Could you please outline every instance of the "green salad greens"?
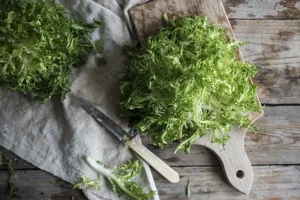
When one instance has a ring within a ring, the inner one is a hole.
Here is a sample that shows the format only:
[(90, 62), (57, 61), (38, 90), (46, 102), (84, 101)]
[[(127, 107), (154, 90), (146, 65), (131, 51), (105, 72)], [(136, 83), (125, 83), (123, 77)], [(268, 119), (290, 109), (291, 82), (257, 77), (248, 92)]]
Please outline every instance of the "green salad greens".
[(87, 191), (88, 190), (101, 190), (101, 180), (95, 179), (97, 180), (90, 180), (92, 179), (86, 176), (82, 176), (80, 182), (78, 182), (78, 183), (74, 185), (73, 189), (83, 190)]
[(175, 150), (184, 149), (186, 153), (190, 153), (190, 147), (200, 136), (209, 135), (212, 142), (219, 143), (224, 145), (229, 138), (228, 132), (232, 130), (233, 125), (255, 129), (248, 117), (249, 112), (261, 111), (261, 108), (256, 99), (257, 86), (252, 84), (249, 79), (257, 74), (258, 68), (252, 64), (238, 61), (236, 53), (243, 42), (231, 41), (224, 33), (224, 29), (217, 25), (209, 24), (206, 17), (194, 16), (185, 17), (177, 20), (170, 20), (165, 16), (167, 25), (159, 30), (157, 34), (148, 38), (144, 44), (137, 48), (133, 48), (128, 51), (130, 62), (122, 79), (120, 90), (121, 94), (120, 103), (121, 112), (123, 116), (131, 116), (135, 123), (134, 129), (145, 135), (149, 136), (153, 143), (162, 148), (166, 146), (171, 142), (179, 140), (180, 143)]
[[(118, 166), (115, 166), (111, 168), (107, 167), (100, 161), (95, 161), (89, 157), (85, 157), (85, 161), (86, 161), (88, 165), (108, 180), (112, 187), (113, 191), (119, 195), (126, 195), (127, 199), (138, 200), (149, 200), (153, 198), (156, 192), (152, 190), (146, 192), (135, 182), (135, 178), (142, 172), (143, 166), (141, 162), (136, 159), (132, 159), (125, 163)], [(92, 189), (101, 190), (101, 182), (100, 179), (92, 180), (88, 177), (82, 176), (81, 181), (74, 186), (74, 189)]]
[(68, 18), (62, 6), (56, 4), (54, 0), (16, 0), (10, 1), (4, 0), (0, 0), (0, 85), (10, 89), (20, 91), (24, 93), (32, 93), (38, 101), (43, 102), (55, 95), (61, 96), (62, 101), (66, 94), (70, 89), (71, 84), (68, 79), (71, 72), (71, 65), (76, 66), (81, 65), (84, 61), (90, 49), (95, 47), (87, 37), (87, 36), (95, 26), (93, 25), (85, 25)]
[(10, 197), (15, 198), (17, 198), (21, 196), (18, 194), (18, 190), (12, 182), (11, 179), (15, 173), (15, 171), (12, 166), (12, 160), (11, 160), (4, 155), (3, 152), (0, 151), (0, 166), (6, 166), (8, 168), (9, 172), (9, 177), (7, 181), (8, 185), (8, 189), (10, 196)]

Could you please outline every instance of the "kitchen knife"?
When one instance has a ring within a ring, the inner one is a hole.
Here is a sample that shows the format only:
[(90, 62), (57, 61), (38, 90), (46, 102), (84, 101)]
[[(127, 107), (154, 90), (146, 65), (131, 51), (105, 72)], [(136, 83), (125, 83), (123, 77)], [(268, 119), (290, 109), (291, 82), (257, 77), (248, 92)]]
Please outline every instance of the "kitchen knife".
[(175, 183), (179, 182), (179, 174), (175, 171), (159, 158), (149, 150), (142, 144), (140, 139), (135, 139), (135, 134), (131, 134), (127, 132), (123, 129), (111, 119), (91, 104), (85, 99), (81, 98), (80, 101), (82, 107), (99, 123), (115, 136), (122, 142), (133, 150), (141, 157), (151, 166), (164, 177), (171, 182)]

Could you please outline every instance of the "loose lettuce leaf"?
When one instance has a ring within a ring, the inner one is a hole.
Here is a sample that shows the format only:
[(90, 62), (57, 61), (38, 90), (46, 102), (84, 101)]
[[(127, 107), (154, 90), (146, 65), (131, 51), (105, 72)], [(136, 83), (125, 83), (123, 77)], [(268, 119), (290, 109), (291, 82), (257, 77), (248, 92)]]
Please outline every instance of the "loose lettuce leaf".
[(165, 15), (168, 24), (159, 30), (157, 34), (151, 37), (140, 47), (131, 49), (127, 52), (130, 59), (121, 83), (120, 91), (121, 95), (120, 106), (122, 115), (132, 117), (135, 121), (134, 129), (144, 135), (148, 135), (154, 144), (162, 148), (179, 139), (180, 143), (175, 150), (184, 149), (186, 153), (190, 153), (190, 147), (197, 138), (209, 134), (211, 141), (224, 145), (229, 138), (228, 132), (232, 130), (233, 125), (240, 127), (255, 128), (248, 119), (248, 113), (262, 110), (256, 100), (257, 87), (248, 80), (257, 73), (259, 68), (250, 63), (238, 62), (236, 52), (243, 42), (231, 41), (224, 33), (224, 29), (217, 25), (209, 24), (206, 17), (193, 16), (170, 21)]
[(92, 180), (88, 177), (84, 176), (82, 176), (80, 182), (78, 182), (78, 183), (74, 185), (73, 189), (88, 190), (100, 190), (101, 188), (101, 180)]
[(8, 190), (11, 197), (14, 198), (20, 197), (19, 193), (18, 195), (18, 190), (12, 182), (11, 179), (15, 173), (15, 171), (12, 166), (12, 161), (8, 158), (0, 151), (0, 166), (6, 166), (8, 168), (9, 172), (9, 177), (7, 181), (8, 185)]
[[(92, 168), (108, 180), (112, 187), (113, 192), (117, 193), (120, 196), (125, 194), (127, 197), (127, 199), (138, 200), (149, 200), (153, 198), (156, 192), (150, 189), (147, 193), (138, 184), (135, 180), (137, 176), (141, 173), (143, 169), (143, 165), (140, 161), (136, 159), (132, 159), (125, 163), (118, 166), (110, 167), (105, 166), (101, 161), (95, 161), (89, 157), (86, 157), (85, 160), (91, 168)], [(95, 189), (99, 190), (101, 189), (99, 180), (92, 180), (87, 177), (82, 177), (82, 180), (74, 186), (74, 189)]]
[(191, 195), (190, 186), (190, 181), (188, 181), (188, 184), (186, 188), (186, 195), (189, 199)]
[[(61, 96), (62, 101), (69, 90), (71, 84), (68, 78), (71, 72), (70, 65), (79, 66), (83, 63), (89, 51), (93, 46), (87, 37), (95, 25), (85, 25), (75, 21), (67, 17), (62, 6), (55, 4), (55, 0), (41, 0), (37, 1), (31, 0), (16, 0), (10, 1), (4, 0), (0, 0), (0, 86), (2, 86), (25, 93), (29, 92), (34, 94), (37, 100), (43, 102), (55, 95)], [(97, 48), (100, 52), (102, 43), (97, 41)]]

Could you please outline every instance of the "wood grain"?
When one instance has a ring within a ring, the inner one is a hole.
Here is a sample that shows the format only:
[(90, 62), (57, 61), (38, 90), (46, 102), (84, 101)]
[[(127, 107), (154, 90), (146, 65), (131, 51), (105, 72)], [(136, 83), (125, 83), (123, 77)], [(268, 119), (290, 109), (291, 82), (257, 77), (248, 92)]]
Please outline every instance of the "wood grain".
[[(262, 199), (277, 200), (281, 199), (290, 200), (300, 200), (300, 166), (254, 166), (254, 184), (250, 194), (246, 195), (239, 192), (227, 184), (222, 171), (220, 167), (178, 167), (174, 169), (179, 172), (181, 179), (179, 183), (175, 184), (171, 184), (158, 174), (154, 172), (154, 177), (161, 200), (187, 200), (185, 191), (189, 179), (191, 183), (190, 187), (192, 200), (231, 200)], [(16, 173), (12, 180), (20, 192), (22, 200), (49, 200), (71, 200), (72, 195), (77, 200), (87, 200), (80, 192), (72, 190), (72, 185), (65, 182), (40, 170), (29, 170), (25, 171), (21, 170)], [(6, 191), (7, 186), (5, 181), (7, 176), (5, 171), (0, 171), (0, 200), (10, 200)]]
[(249, 195), (245, 195), (239, 192), (227, 184), (220, 168), (212, 167), (195, 167), (175, 168), (179, 173), (181, 177), (181, 181), (177, 184), (168, 184), (160, 177), (155, 174), (154, 176), (160, 196), (162, 200), (183, 200), (187, 199), (185, 191), (189, 179), (190, 181), (191, 199), (196, 200), (224, 200), (222, 199), (231, 200), (243, 200), (247, 199), (251, 200), (260, 199), (278, 200), (283, 199), (300, 199), (300, 166), (256, 166), (254, 169), (254, 182), (253, 187)]
[(230, 19), (278, 19), (282, 20), (293, 19), (300, 19), (300, 4), (299, 0), (222, 0), (225, 6), (226, 11)]
[[(18, 199), (25, 200), (39, 200), (43, 199), (44, 200), (72, 200), (72, 196), (77, 200), (87, 200), (84, 196), (81, 191), (72, 190), (73, 186), (70, 184), (48, 173), (41, 170), (18, 170), (11, 180), (15, 185), (18, 190), (18, 193), (21, 197)], [(7, 191), (7, 182), (8, 174), (6, 170), (0, 170), (0, 200), (13, 200), (9, 197), (9, 193)]]
[(204, 146), (211, 150), (219, 159), (222, 166), (224, 172), (229, 183), (240, 191), (245, 194), (249, 194), (252, 186), (253, 180), (253, 171), (252, 166), (247, 155), (245, 151), (244, 144), (244, 140), (246, 133), (247, 129), (243, 128), (233, 127), (233, 130), (229, 133), (230, 139), (226, 143), (224, 147), (219, 144), (215, 143), (211, 143), (211, 138), (207, 136), (197, 139), (194, 145), (199, 145)]
[(299, 91), (300, 77), (300, 20), (233, 20), (231, 22), (235, 35), (238, 40), (247, 42), (248, 44), (242, 47), (241, 51), (246, 61), (250, 61), (257, 65), (262, 67), (262, 69), (254, 79), (254, 82), (259, 85), (258, 95), (262, 103), (271, 104), (300, 104), (300, 89)]

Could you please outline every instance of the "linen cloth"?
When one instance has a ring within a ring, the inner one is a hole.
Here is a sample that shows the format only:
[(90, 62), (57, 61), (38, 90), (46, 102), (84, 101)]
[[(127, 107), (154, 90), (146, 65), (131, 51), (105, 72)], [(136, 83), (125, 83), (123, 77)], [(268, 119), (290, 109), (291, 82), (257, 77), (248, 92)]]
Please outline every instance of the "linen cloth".
[[(86, 23), (93, 23), (95, 19), (103, 22), (92, 32), (92, 40), (103, 39), (105, 44), (102, 56), (107, 61), (106, 65), (101, 66), (96, 63), (94, 55), (90, 55), (84, 66), (74, 69), (71, 76), (72, 84), (71, 91), (62, 103), (59, 98), (52, 98), (48, 103), (38, 104), (26, 95), (0, 87), (0, 145), (36, 166), (73, 184), (77, 182), (84, 175), (95, 179), (98, 175), (82, 160), (83, 156), (87, 156), (111, 166), (121, 164), (133, 156), (132, 152), (94, 120), (80, 105), (79, 98), (84, 97), (124, 128), (127, 126), (127, 120), (118, 117), (116, 107), (119, 90), (119, 78), (124, 69), (125, 56), (123, 54), (124, 45), (132, 45), (136, 42), (128, 14), (128, 9), (139, 4), (145, 3), (146, 0), (60, 0), (59, 2), (71, 17)], [(108, 183), (104, 181), (101, 191), (92, 191), (84, 192), (87, 197), (92, 200), (101, 199), (123, 199), (113, 193)], [(145, 187), (151, 186), (153, 190), (156, 190), (152, 175), (148, 165), (144, 163), (145, 169), (142, 176), (138, 181)], [(154, 199), (159, 199), (157, 195)]]

